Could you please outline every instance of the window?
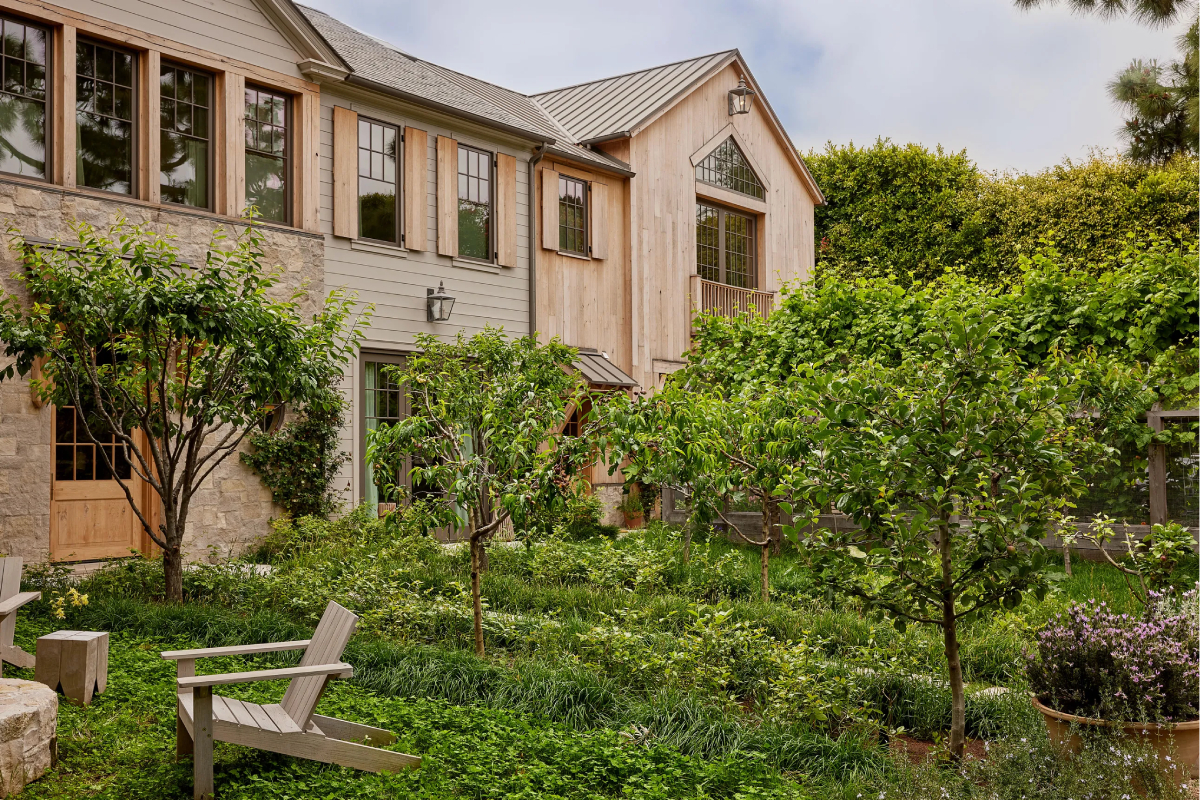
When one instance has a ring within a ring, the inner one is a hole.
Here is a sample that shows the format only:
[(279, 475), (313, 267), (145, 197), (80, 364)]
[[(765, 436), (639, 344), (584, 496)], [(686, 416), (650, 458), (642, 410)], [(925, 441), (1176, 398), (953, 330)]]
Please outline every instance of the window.
[(458, 147), (458, 171), (459, 225), (458, 248), (459, 255), (490, 261), (492, 257), (491, 238), (491, 154), (462, 145)]
[(399, 231), (397, 195), (397, 160), (399, 137), (396, 127), (360, 118), (358, 125), (358, 203), (359, 237), (399, 244)]
[(736, 287), (750, 289), (756, 288), (755, 245), (755, 220), (750, 216), (705, 203), (697, 203), (697, 272), (703, 279)]
[(135, 97), (134, 90), (135, 56), (131, 53), (98, 44), (81, 41), (76, 46), (77, 165), (77, 185), (123, 194), (133, 194)]
[(286, 223), (289, 219), (288, 165), (289, 161), (289, 143), (288, 139), (289, 107), (288, 99), (281, 94), (248, 86), (245, 91), (246, 191), (246, 205), (257, 207), (259, 216), (265, 220)]
[(399, 387), (385, 368), (397, 364), (395, 360), (385, 361), (366, 361), (364, 365), (363, 399), (364, 419), (364, 502), (373, 505), (382, 502), (397, 502), (397, 498), (387, 492), (387, 485), (401, 485), (408, 471), (398, 464), (391, 474), (376, 474), (375, 466), (365, 459), (366, 433), (395, 424), (404, 417), (404, 398)]
[(703, 182), (738, 192), (762, 200), (765, 196), (764, 188), (735, 141), (730, 137), (723, 142), (696, 167), (696, 178)]
[(45, 29), (0, 16), (3, 28), (3, 80), (0, 86), (0, 171), (37, 178), (46, 178), (46, 103), (47, 93), (46, 74), (48, 33)]
[(113, 480), (113, 466), (117, 477), (123, 480), (131, 480), (131, 470), (125, 446), (116, 443), (116, 437), (97, 414), (90, 414), (87, 420), (87, 426), (96, 436), (104, 453), (96, 453), (97, 446), (88, 438), (81, 413), (74, 406), (57, 406), (54, 413), (55, 437), (55, 479), (59, 481), (102, 480)]
[(559, 180), (559, 231), (560, 251), (587, 254), (586, 207), (587, 186), (584, 181), (560, 175)]
[(211, 76), (185, 68), (163, 64), (160, 71), (160, 193), (163, 201), (206, 209), (210, 207), (210, 169), (212, 129), (212, 117), (210, 112)]

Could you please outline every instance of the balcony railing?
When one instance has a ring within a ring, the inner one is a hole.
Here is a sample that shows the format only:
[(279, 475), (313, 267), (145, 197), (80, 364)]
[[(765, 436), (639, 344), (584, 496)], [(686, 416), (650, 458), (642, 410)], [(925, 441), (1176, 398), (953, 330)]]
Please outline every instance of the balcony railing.
[(730, 317), (751, 313), (767, 316), (773, 311), (775, 293), (771, 292), (740, 288), (702, 279), (699, 275), (691, 275), (690, 280), (691, 303), (694, 313), (710, 313)]

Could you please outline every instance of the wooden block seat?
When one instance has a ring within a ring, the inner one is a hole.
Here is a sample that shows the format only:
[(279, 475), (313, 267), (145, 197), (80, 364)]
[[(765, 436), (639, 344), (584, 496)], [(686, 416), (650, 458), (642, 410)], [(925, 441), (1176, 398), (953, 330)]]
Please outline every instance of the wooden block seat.
[(36, 641), (36, 656), (35, 680), (63, 693), (67, 698), (84, 705), (90, 704), (94, 694), (104, 693), (106, 687), (108, 666), (109, 634), (105, 632), (62, 630), (40, 637)]
[[(336, 603), (330, 601), (311, 640), (279, 643), (164, 652), (161, 657), (177, 661), (177, 756), (193, 753), (195, 799), (214, 797), (212, 747), (216, 740), (283, 754), (375, 772), (394, 772), (420, 766), (421, 758), (378, 748), (393, 743), (397, 737), (385, 730), (315, 714), (313, 710), (330, 679), (352, 677), (353, 669), (339, 660), (358, 620), (356, 616)], [(252, 654), (289, 650), (305, 650), (298, 667), (198, 676), (193, 673), (196, 658)], [(285, 678), (291, 681), (280, 703), (260, 705), (211, 693), (214, 686)]]

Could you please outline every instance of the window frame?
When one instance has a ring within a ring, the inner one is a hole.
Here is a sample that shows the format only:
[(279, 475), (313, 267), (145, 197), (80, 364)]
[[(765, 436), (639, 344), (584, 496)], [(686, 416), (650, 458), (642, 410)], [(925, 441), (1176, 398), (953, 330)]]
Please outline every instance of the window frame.
[[(158, 166), (159, 198), (160, 204), (173, 208), (181, 208), (199, 211), (216, 212), (216, 183), (217, 141), (216, 74), (172, 59), (160, 58), (160, 107), (158, 124), (160, 140), (159, 162)], [(161, 191), (163, 175), (161, 149), (161, 70), (165, 67), (186, 70), (194, 75), (204, 76), (208, 82), (208, 131), (209, 155), (207, 169), (208, 191), (207, 206), (191, 206), (165, 199)]]
[[(111, 196), (144, 200), (140, 181), (142, 140), (145, 135), (141, 123), (141, 60), (145, 57), (145, 53), (88, 35), (78, 35), (77, 44), (86, 44), (128, 54), (132, 57), (131, 68), (131, 98), (132, 102), (131, 129), (130, 191), (125, 193), (89, 186), (80, 182), (80, 174), (75, 175), (77, 189), (102, 193)], [(75, 140), (74, 158), (78, 159), (80, 141), (77, 133)], [(70, 124), (78, 125), (78, 107), (70, 120)], [(74, 69), (74, 80), (79, 78), (77, 54)]]
[[(761, 177), (748, 158), (735, 137), (732, 134), (724, 139), (697, 163), (694, 169), (695, 178), (698, 182), (754, 199), (760, 202), (766, 202), (767, 189)], [(700, 173), (705, 172), (717, 172), (716, 170), (706, 166), (710, 161), (724, 161), (717, 156), (726, 146), (731, 146), (736, 152), (744, 163), (745, 168), (754, 177), (754, 185), (762, 192), (762, 196), (705, 178)]]
[(402, 190), (403, 176), (404, 126), (359, 114), (358, 122), (378, 125), (395, 130), (397, 146), (395, 176), (395, 216), (396, 234), (395, 241), (362, 236), (362, 219), (358, 181), (363, 177), (359, 172), (358, 157), (361, 146), (357, 141), (357, 126), (356, 130), (355, 165), (355, 195), (357, 226), (356, 240), (400, 248), (404, 247), (403, 208)]
[[(40, 178), (0, 170), (0, 175), (11, 176), (18, 179), (50, 184), (54, 184), (57, 161), (54, 148), (57, 143), (54, 137), (54, 115), (58, 101), (53, 75), (55, 51), (54, 28), (49, 24), (3, 9), (0, 13), (0, 20), (11, 20), (29, 27), (34, 27), (43, 31), (46, 37), (45, 66), (45, 96), (43, 100), (45, 117), (43, 136), (44, 158), (44, 175)], [(0, 93), (12, 94), (1, 89)]]
[[(359, 476), (359, 503), (366, 502), (368, 490), (367, 448), (366, 383), (367, 363), (403, 366), (410, 354), (404, 352), (360, 350), (358, 373), (358, 411), (355, 420), (359, 427), (358, 442), (360, 448), (358, 460)], [(406, 455), (400, 482), (411, 493), (411, 455)], [(399, 391), (401, 420), (407, 418), (411, 411), (408, 393), (401, 387)]]
[[(591, 192), (591, 182), (559, 171), (558, 225), (559, 231), (559, 253), (571, 256), (589, 258), (591, 254), (590, 229), (589, 219)], [(568, 230), (577, 230), (581, 238), (581, 250), (568, 249), (563, 247), (564, 221), (563, 207), (564, 203), (562, 191), (564, 183), (572, 183), (579, 184), (582, 188), (582, 203), (580, 209), (582, 224), (580, 228), (572, 228)]]
[[(295, 97), (293, 92), (274, 88), (264, 84), (248, 81), (244, 84), (242, 102), (244, 114), (244, 94), (246, 90), (253, 90), (281, 97), (284, 101), (284, 142), (283, 163), (285, 212), (283, 221), (261, 218), (255, 219), (256, 223), (283, 225), (289, 227), (294, 227), (295, 164), (293, 159), (294, 153), (294, 111)], [(241, 215), (250, 202), (246, 192), (247, 186), (245, 164), (246, 155), (253, 153), (270, 157), (275, 155), (243, 146), (242, 183), (242, 193), (243, 207), (235, 212)], [(241, 134), (244, 144), (246, 120), (244, 116)]]
[(461, 252), (461, 227), (458, 228), (458, 238), (459, 244), (455, 258), (468, 260), (478, 263), (495, 264), (497, 258), (496, 243), (495, 196), (496, 153), (458, 141), (457, 146), (455, 164), (455, 204), (456, 224), (458, 224), (459, 216), (458, 204), (464, 198), (458, 197), (458, 178), (462, 173), (458, 172), (458, 152), (465, 149), (487, 157), (489, 190), (488, 197), (488, 257), (482, 259), (477, 256), (466, 255)]
[[(696, 199), (697, 212), (701, 206), (717, 211), (718, 247), (718, 281), (709, 281), (733, 288), (749, 291), (759, 291), (759, 282), (758, 235), (759, 215), (717, 203), (699, 196)], [(750, 226), (749, 237), (750, 243), (749, 262), (749, 285), (743, 288), (730, 283), (727, 279), (726, 219), (729, 214), (749, 221)], [(700, 275), (698, 232), (693, 240), (696, 248), (695, 261), (695, 274)]]

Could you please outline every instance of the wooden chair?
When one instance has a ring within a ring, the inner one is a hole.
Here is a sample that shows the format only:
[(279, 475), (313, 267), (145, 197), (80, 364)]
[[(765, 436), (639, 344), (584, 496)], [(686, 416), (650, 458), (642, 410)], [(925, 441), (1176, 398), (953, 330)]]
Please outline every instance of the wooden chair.
[(42, 597), (40, 592), (19, 592), (23, 562), (20, 557), (0, 558), (0, 677), (3, 677), (3, 663), (7, 662), (19, 668), (33, 668), (36, 663), (35, 657), (14, 644), (16, 613), (19, 608)]
[[(331, 600), (310, 640), (163, 652), (162, 658), (177, 661), (177, 757), (192, 753), (194, 760), (194, 798), (213, 798), (213, 741), (222, 741), (288, 755), (375, 772), (420, 767), (421, 758), (377, 748), (395, 742), (395, 735), (385, 730), (312, 713), (330, 678), (352, 677), (352, 667), (339, 661), (359, 618)], [(298, 667), (236, 673), (195, 676), (195, 659), (228, 655), (244, 655), (287, 650), (305, 650)], [(212, 694), (212, 686), (276, 679), (292, 680), (279, 704), (260, 705)]]

